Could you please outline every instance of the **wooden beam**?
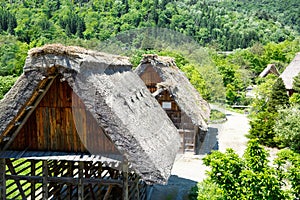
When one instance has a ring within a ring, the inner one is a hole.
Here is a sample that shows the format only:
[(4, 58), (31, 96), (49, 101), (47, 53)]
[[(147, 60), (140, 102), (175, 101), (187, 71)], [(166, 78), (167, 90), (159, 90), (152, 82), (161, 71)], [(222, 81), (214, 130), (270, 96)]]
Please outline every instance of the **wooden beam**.
[[(103, 200), (108, 200), (113, 187), (113, 185), (109, 185), (107, 190), (104, 196)], [(114, 180), (117, 176), (118, 172), (117, 171), (113, 171), (112, 179), (113, 178)]]
[(84, 168), (84, 162), (81, 162), (80, 160), (79, 165), (79, 172), (78, 187), (78, 199), (80, 200), (84, 200), (84, 187), (83, 180), (84, 176), (83, 172)]
[[(53, 82), (55, 78), (51, 78), (50, 81), (46, 87), (44, 92), (38, 95), (36, 101), (32, 100), (34, 101), (34, 105), (25, 105), (25, 106), (21, 112), (21, 114), (26, 115), (22, 120), (21, 122), (15, 121), (15, 125), (17, 123), (21, 123), (17, 126), (19, 127), (14, 131), (10, 137), (10, 138), (4, 146), (2, 150), (6, 150), (10, 145), (13, 141), (15, 137), (16, 137), (18, 133), (22, 128), (35, 109), (43, 98), (49, 89)], [(33, 107), (29, 110), (28, 110), (26, 114), (25, 114), (27, 106), (31, 106)], [(5, 133), (4, 135), (5, 137), (7, 133)], [(38, 93), (37, 91), (36, 93)], [(16, 120), (18, 120), (17, 118)]]
[(128, 161), (125, 157), (122, 165), (123, 182), (123, 189), (122, 187), (123, 195), (122, 193), (123, 200), (128, 200)]
[[(67, 175), (69, 177), (73, 177), (73, 162), (68, 162)], [(67, 199), (70, 200), (72, 199), (72, 190), (73, 192), (72, 187), (72, 186), (69, 182), (67, 185)]]
[(186, 135), (184, 131), (182, 135), (183, 135), (183, 139), (182, 148), (184, 154), (185, 152), (185, 147), (186, 149), (185, 145), (186, 141), (185, 139)]
[(194, 153), (196, 156), (199, 152), (200, 146), (199, 141), (200, 143), (199, 138), (199, 132), (198, 134), (199, 129), (198, 126), (194, 125), (194, 148), (193, 146)]
[[(83, 178), (82, 182), (83, 182), (84, 185), (91, 184), (98, 184), (105, 185), (110, 186), (108, 185), (113, 185), (117, 186), (122, 187), (123, 183), (123, 181), (121, 180), (105, 179), (89, 178)], [(79, 178), (65, 177), (48, 177), (47, 179), (48, 183), (52, 182), (61, 183), (61, 184), (65, 183), (69, 183), (75, 185), (77, 185), (79, 181)], [(33, 176), (15, 175), (6, 175), (6, 179), (16, 180), (20, 180), (35, 181), (41, 183), (43, 182), (43, 177), (39, 176)], [(130, 183), (134, 181), (129, 182)]]
[(6, 198), (6, 179), (5, 175), (6, 171), (6, 166), (5, 162), (6, 163), (4, 158), (1, 158), (0, 161), (0, 198), (1, 200), (5, 200)]
[(47, 162), (49, 161), (45, 160), (41, 162), (43, 163), (43, 165), (42, 172), (43, 170), (42, 185), (42, 192), (43, 196), (42, 194), (44, 200), (47, 200), (48, 198), (48, 164)]
[[(26, 197), (24, 191), (22, 187), (22, 185), (21, 185), (19, 180), (15, 180), (15, 182), (22, 198), (22, 199), (26, 199)], [(8, 167), (11, 174), (13, 175), (17, 175), (17, 174), (13, 165), (11, 161), (9, 160), (11, 159), (6, 159), (7, 167)]]
[(140, 196), (139, 191), (140, 193), (139, 188), (139, 179), (140, 179), (138, 175), (137, 174), (137, 178), (135, 182), (136, 182), (135, 185), (136, 183), (136, 187), (137, 197), (136, 195), (137, 199), (140, 199)]
[[(92, 163), (90, 162), (86, 162), (85, 165), (85, 176), (86, 178), (90, 178), (92, 175)], [(89, 184), (88, 186), (90, 193), (89, 191), (90, 197), (88, 198), (95, 200), (96, 200), (96, 198), (93, 188), (92, 184)], [(90, 175), (89, 173), (90, 170)]]
[[(35, 187), (35, 181), (31, 181), (31, 192), (30, 196), (31, 194), (31, 199), (35, 199), (36, 188)], [(31, 160), (31, 176), (35, 176), (36, 166), (36, 162), (35, 160)]]

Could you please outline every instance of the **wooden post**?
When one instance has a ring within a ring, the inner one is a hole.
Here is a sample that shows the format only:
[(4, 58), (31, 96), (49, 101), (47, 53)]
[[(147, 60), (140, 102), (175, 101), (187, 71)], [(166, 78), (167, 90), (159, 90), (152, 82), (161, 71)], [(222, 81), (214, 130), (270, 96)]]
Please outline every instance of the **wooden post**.
[(199, 130), (198, 126), (194, 126), (194, 153), (195, 155), (199, 154), (200, 147), (200, 143)]
[(122, 167), (123, 177), (123, 193), (122, 197), (123, 195), (123, 200), (128, 200), (128, 161), (125, 157), (123, 163)]
[(139, 184), (139, 177), (137, 174), (137, 181), (133, 184), (136, 184), (136, 188), (137, 196), (136, 194), (137, 199), (140, 199), (140, 195)]
[[(97, 170), (98, 168), (98, 171), (97, 178), (100, 179), (103, 177), (101, 175), (103, 170), (102, 167), (102, 163), (101, 162), (97, 162), (98, 166)], [(101, 190), (100, 187), (101, 189), (101, 184), (98, 184), (98, 191), (97, 195), (101, 195)]]
[[(21, 196), (23, 198), (21, 199), (26, 199), (26, 197), (24, 191), (20, 182), (20, 180), (14, 180)], [(12, 175), (18, 175), (12, 163), (8, 158), (6, 161), (6, 165), (7, 164), (9, 171), (10, 171)]]
[(6, 177), (5, 179), (6, 167), (5, 160), (6, 159), (2, 158), (0, 160), (0, 198), (1, 200), (5, 200), (6, 198)]
[[(85, 165), (85, 178), (90, 178), (92, 176), (92, 172), (93, 164), (92, 162), (86, 162)], [(91, 199), (96, 200), (96, 197), (93, 189), (93, 185), (91, 184), (90, 184), (86, 187), (88, 187), (90, 192), (89, 193), (89, 197), (87, 198)]]
[(182, 146), (183, 150), (183, 153), (185, 153), (185, 148), (186, 142), (185, 138), (186, 140), (185, 136), (186, 138), (185, 129), (183, 129), (183, 142)]
[[(69, 161), (68, 162), (68, 173), (67, 171), (68, 177), (73, 177), (73, 162)], [(70, 183), (66, 184), (68, 185), (67, 188), (68, 186), (67, 193), (67, 199), (70, 200), (72, 199), (72, 184)]]
[[(32, 180), (31, 185), (31, 199), (35, 199), (36, 188), (35, 187), (35, 182), (36, 181)], [(32, 160), (31, 161), (31, 176), (35, 176), (36, 165), (36, 161)]]
[(45, 160), (41, 162), (43, 163), (43, 165), (42, 169), (43, 169), (42, 189), (43, 199), (46, 200), (48, 199), (48, 162), (49, 161)]
[(83, 175), (84, 176), (83, 172), (84, 168), (84, 162), (80, 161), (79, 162), (79, 173), (78, 171), (79, 175), (78, 190), (78, 199), (80, 200), (84, 200), (84, 190), (83, 177), (84, 179)]

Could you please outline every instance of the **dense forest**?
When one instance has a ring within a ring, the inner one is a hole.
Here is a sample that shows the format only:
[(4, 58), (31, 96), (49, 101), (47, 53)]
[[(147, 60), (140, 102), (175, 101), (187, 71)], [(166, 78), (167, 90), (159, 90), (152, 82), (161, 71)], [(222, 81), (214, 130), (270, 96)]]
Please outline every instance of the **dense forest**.
[(124, 31), (137, 28), (154, 26), (171, 29), (193, 37), (200, 45), (207, 46), (212, 46), (220, 50), (232, 50), (238, 48), (245, 48), (251, 46), (257, 42), (264, 44), (271, 41), (276, 42), (281, 42), (287, 39), (291, 40), (296, 36), (299, 29), (299, 5), (296, 0), (291, 0), (283, 2), (275, 1), (270, 2), (266, 1), (224, 1), (218, 2), (208, 0), (204, 1), (184, 0), (186, 1), (168, 0), (107, 0), (103, 1), (97, 0), (10, 0), (10, 4), (6, 1), (2, 0), (2, 8), (0, 12), (1, 24), (0, 31), (15, 35), (19, 41), (28, 43), (39, 44), (54, 40), (64, 40), (68, 38), (77, 38), (105, 40), (112, 36)]
[[(10, 80), (21, 73), (27, 52), (30, 48), (50, 43), (58, 43), (83, 46), (91, 49), (102, 50), (101, 44), (106, 43), (114, 38), (124, 43), (124, 37), (134, 38), (129, 45), (135, 47), (137, 51), (124, 53), (138, 62), (141, 55), (146, 52), (151, 52), (165, 55), (169, 53), (175, 56), (178, 62), (185, 61), (178, 64), (181, 69), (186, 72), (200, 93), (208, 100), (225, 99), (228, 104), (246, 104), (245, 90), (248, 85), (255, 82), (255, 78), (264, 68), (268, 63), (274, 63), (282, 70), (294, 56), (295, 52), (299, 51), (299, 13), (300, 6), (297, 0), (280, 1), (260, 1), (246, 0), (242, 1), (226, 0), (222, 1), (206, 0), (201, 1), (189, 0), (180, 1), (174, 0), (40, 0), (1, 0), (0, 16), (1, 20), (0, 27), (0, 76), (11, 76)], [(146, 34), (139, 30), (147, 30), (153, 28), (159, 28), (170, 32), (163, 33), (165, 38), (175, 38), (175, 40), (162, 42), (162, 33), (154, 36), (152, 32)], [(169, 48), (171, 44), (181, 42), (181, 47)], [(187, 38), (195, 43), (184, 44)], [(148, 45), (153, 43), (153, 36), (158, 45)], [(228, 57), (227, 51), (234, 51)], [(188, 49), (189, 55), (184, 53)], [(4, 84), (4, 88), (10, 84)]]

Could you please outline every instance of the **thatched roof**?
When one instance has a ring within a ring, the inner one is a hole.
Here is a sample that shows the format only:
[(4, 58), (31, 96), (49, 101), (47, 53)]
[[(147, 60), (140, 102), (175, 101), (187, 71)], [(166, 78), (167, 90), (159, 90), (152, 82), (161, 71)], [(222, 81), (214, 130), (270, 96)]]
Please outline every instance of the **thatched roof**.
[(281, 75), (280, 77), (281, 77), (285, 85), (286, 89), (291, 90), (293, 86), (293, 78), (298, 75), (298, 74), (300, 71), (300, 52), (298, 52), (295, 57), (290, 64), (289, 64)]
[(158, 56), (154, 54), (148, 54), (150, 55), (145, 55), (141, 61), (140, 65), (136, 68), (135, 72), (140, 76), (142, 75), (150, 63), (153, 68), (159, 75), (163, 81), (163, 82), (157, 84), (157, 93), (165, 89), (169, 91), (180, 108), (183, 112), (192, 119), (193, 124), (199, 126), (203, 130), (207, 130), (208, 127), (207, 122), (209, 120), (210, 110), (209, 104), (201, 97), (199, 93), (192, 85), (182, 71), (180, 71), (175, 62), (173, 58), (162, 56)]
[(266, 68), (260, 73), (259, 77), (263, 78), (264, 77), (265, 77), (269, 74), (271, 73), (275, 75), (279, 76), (280, 74), (277, 69), (275, 65), (273, 64), (268, 64)]
[(77, 47), (67, 47), (60, 45), (48, 45), (41, 48), (36, 48), (30, 51), (25, 64), (23, 73), (12, 88), (0, 102), (0, 135), (1, 143), (3, 140), (3, 134), (22, 109), (25, 104), (32, 96), (41, 81), (54, 74), (61, 74), (61, 81), (66, 81), (73, 90), (85, 104), (86, 108), (93, 116), (117, 148), (128, 160), (134, 170), (148, 183), (165, 183), (168, 178), (177, 152), (180, 144), (180, 140), (176, 129), (156, 100), (153, 98), (143, 82), (136, 74), (131, 71), (131, 64), (126, 57), (112, 55), (91, 51)]

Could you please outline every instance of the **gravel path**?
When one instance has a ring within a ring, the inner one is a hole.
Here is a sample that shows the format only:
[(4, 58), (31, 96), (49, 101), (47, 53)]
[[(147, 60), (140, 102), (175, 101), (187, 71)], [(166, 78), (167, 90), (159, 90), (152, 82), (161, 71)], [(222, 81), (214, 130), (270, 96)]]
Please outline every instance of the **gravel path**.
[[(156, 185), (152, 187), (152, 191), (151, 200), (183, 200), (188, 199), (188, 193), (191, 187), (195, 185), (197, 182), (202, 181), (205, 177), (205, 172), (208, 168), (202, 164), (202, 158), (213, 149), (218, 150), (224, 152), (226, 148), (233, 148), (241, 157), (246, 147), (247, 139), (244, 135), (248, 133), (249, 127), (247, 115), (241, 114), (225, 111), (228, 120), (221, 124), (211, 124), (209, 131), (206, 137), (203, 145), (201, 151), (201, 155), (194, 155), (191, 153), (182, 154), (178, 154), (172, 170), (172, 175), (169, 180), (168, 185), (164, 186), (160, 185)], [(214, 105), (211, 107), (215, 109)]]

